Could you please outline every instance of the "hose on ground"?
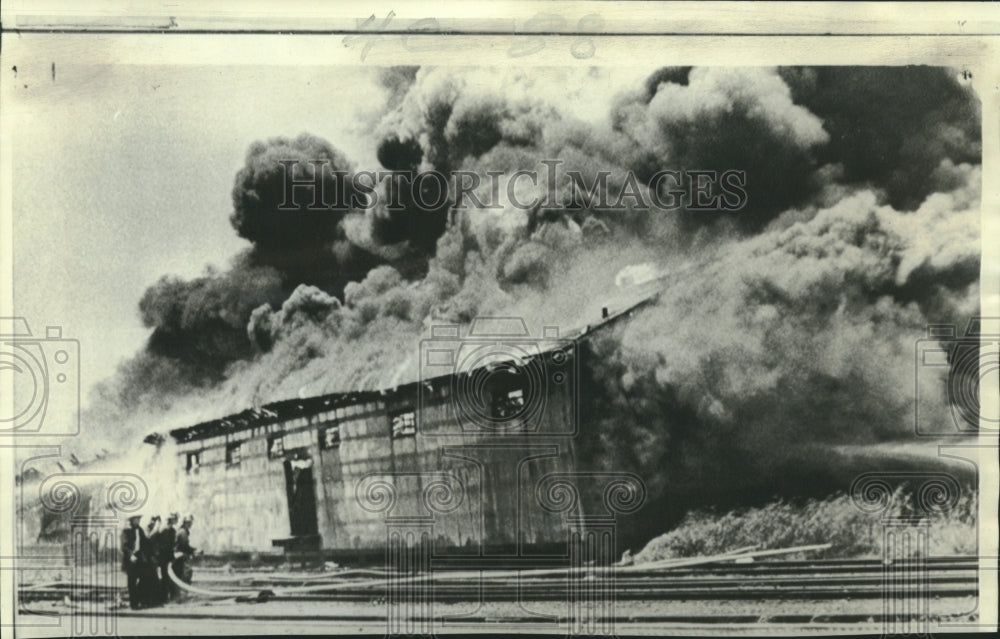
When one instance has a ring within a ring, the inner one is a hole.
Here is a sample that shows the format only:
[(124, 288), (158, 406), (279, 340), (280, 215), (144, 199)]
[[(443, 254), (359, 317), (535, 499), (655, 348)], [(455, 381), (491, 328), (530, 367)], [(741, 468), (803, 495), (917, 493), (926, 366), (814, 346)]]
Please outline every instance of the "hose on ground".
[[(310, 586), (261, 589), (233, 590), (213, 590), (195, 587), (181, 581), (173, 571), (173, 565), (168, 565), (169, 577), (183, 590), (201, 596), (222, 598), (238, 596), (243, 597), (256, 595), (260, 596), (267, 592), (277, 596), (344, 590), (374, 586), (385, 586), (386, 578), (366, 581), (348, 581)], [(718, 562), (828, 549), (832, 545), (828, 543), (780, 549), (745, 552), (743, 548), (719, 555), (680, 559), (671, 559), (645, 564), (615, 567), (616, 573), (642, 572), (656, 569), (677, 568)], [(398, 585), (456, 580), (488, 580), (501, 578), (566, 575), (589, 571), (589, 568), (562, 568), (531, 570), (492, 571), (486, 576), (479, 570), (471, 571), (434, 572), (421, 575), (401, 577), (389, 572), (386, 576), (393, 575), (393, 585)]]

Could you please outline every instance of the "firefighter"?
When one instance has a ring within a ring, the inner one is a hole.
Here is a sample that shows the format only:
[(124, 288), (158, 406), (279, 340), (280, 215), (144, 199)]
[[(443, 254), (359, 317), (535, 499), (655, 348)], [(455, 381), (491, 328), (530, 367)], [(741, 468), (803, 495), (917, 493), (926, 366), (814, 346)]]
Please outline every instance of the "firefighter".
[(151, 539), (160, 531), (161, 517), (158, 515), (154, 515), (151, 519), (149, 523), (147, 524), (146, 533), (147, 538)]
[(202, 553), (190, 545), (190, 529), (193, 523), (193, 516), (189, 515), (184, 517), (181, 527), (176, 534), (176, 539), (174, 547), (174, 554), (173, 569), (177, 577), (186, 584), (191, 584), (192, 578), (192, 571), (188, 563), (191, 558)]
[(128, 519), (129, 526), (122, 531), (121, 539), (122, 569), (126, 574), (130, 608), (137, 610), (146, 606), (149, 602), (149, 558), (151, 550), (149, 540), (140, 524), (141, 515), (134, 515)]
[(158, 597), (160, 602), (164, 603), (176, 598), (177, 590), (169, 576), (168, 568), (173, 558), (174, 547), (176, 542), (176, 525), (179, 518), (177, 513), (169, 513), (165, 526), (158, 530), (152, 539), (152, 545), (155, 552), (155, 560), (158, 573)]

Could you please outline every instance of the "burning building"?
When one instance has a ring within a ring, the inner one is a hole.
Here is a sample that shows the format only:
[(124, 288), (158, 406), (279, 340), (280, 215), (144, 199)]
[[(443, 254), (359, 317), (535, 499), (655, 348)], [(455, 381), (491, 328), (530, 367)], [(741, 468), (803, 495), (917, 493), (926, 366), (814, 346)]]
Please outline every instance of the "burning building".
[(283, 401), (169, 432), (177, 444), (175, 474), (180, 500), (202, 525), (199, 534), (206, 552), (265, 552), (278, 547), (353, 552), (384, 548), (387, 521), (433, 517), (435, 547), (454, 552), (488, 550), (531, 552), (564, 546), (571, 518), (628, 513), (641, 506), (646, 491), (642, 479), (631, 473), (586, 472), (577, 439), (586, 424), (580, 421), (580, 367), (587, 340), (627, 318), (652, 299), (647, 298), (613, 314), (604, 309), (599, 323), (561, 336), (552, 326), (533, 339), (522, 320), (511, 318), (478, 318), (464, 337), (457, 326), (438, 326), (421, 347), (421, 379), (387, 390), (336, 393)]
[[(443, 498), (453, 487), (463, 500), (435, 520), (442, 546), (531, 544), (537, 548), (561, 537), (566, 512), (537, 507), (539, 495), (516, 490), (555, 473), (631, 473), (645, 482), (647, 515), (623, 518), (619, 540), (635, 526), (639, 543), (674, 526), (692, 508), (726, 509), (847, 490), (858, 473), (905, 463), (903, 448), (956, 430), (942, 382), (948, 367), (923, 372), (914, 388), (914, 344), (932, 324), (962, 324), (980, 312), (981, 107), (972, 86), (952, 69), (926, 67), (667, 68), (615, 96), (603, 89), (622, 69), (511, 71), (470, 68), (383, 69), (377, 74), (387, 98), (371, 129), (378, 167), (394, 173), (479, 174), (478, 200), (426, 210), (391, 190), (406, 180), (381, 181), (374, 208), (310, 211), (304, 194), (293, 211), (284, 206), (288, 161), (304, 172), (314, 161), (351, 177), (370, 167), (317, 135), (268, 138), (251, 144), (233, 185), (230, 224), (246, 245), (225, 264), (193, 277), (166, 275), (148, 287), (138, 306), (149, 339), (112, 377), (98, 385), (82, 418), (89, 434), (72, 442), (81, 458), (176, 427), (152, 460), (118, 449), (129, 470), (169, 490), (151, 498), (147, 509), (192, 511), (205, 551), (274, 549), (284, 539), (329, 549), (378, 548), (386, 518), (415, 516), (428, 494)], [(572, 358), (565, 388), (546, 380), (539, 428), (506, 426), (543, 396), (517, 398), (516, 376), (486, 375), (502, 392), (497, 403), (476, 393), (479, 376), (504, 364), (454, 358), (426, 370), (416, 348), (432, 324), (458, 324), (467, 338), (475, 317), (518, 314), (531, 326), (578, 326), (599, 320), (601, 306), (631, 308), (610, 298), (623, 286), (642, 286), (651, 272), (672, 277), (651, 302), (583, 332), (530, 341), (540, 360), (564, 348)], [(656, 205), (657, 174), (683, 168), (701, 171), (745, 170), (747, 200), (742, 210), (673, 210)], [(606, 188), (607, 201), (575, 203), (570, 171)], [(583, 514), (602, 508), (602, 490), (576, 478)], [(545, 176), (558, 159), (553, 181), (513, 180), (525, 170)], [(295, 180), (333, 191), (335, 185), (292, 171)], [(495, 207), (488, 176), (504, 174)], [(914, 393), (926, 401), (915, 424)]]

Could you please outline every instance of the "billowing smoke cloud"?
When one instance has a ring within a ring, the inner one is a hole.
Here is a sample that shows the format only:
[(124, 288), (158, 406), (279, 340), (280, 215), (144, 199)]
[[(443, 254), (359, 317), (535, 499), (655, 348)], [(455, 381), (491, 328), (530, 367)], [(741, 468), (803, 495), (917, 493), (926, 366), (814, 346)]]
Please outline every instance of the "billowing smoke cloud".
[(229, 364), (252, 355), (251, 345), (246, 338), (246, 320), (252, 310), (263, 304), (279, 303), (284, 297), (281, 275), (273, 267), (253, 266), (251, 256), (244, 254), (234, 259), (228, 271), (207, 270), (203, 276), (187, 281), (166, 275), (147, 290), (138, 304), (143, 325), (152, 330), (146, 348), (134, 358), (124, 363), (118, 377), (129, 381), (124, 384), (106, 383), (100, 388), (103, 394), (118, 394), (115, 403), (127, 407), (159, 402), (157, 398), (182, 395), (195, 389), (213, 385), (223, 381)]
[[(817, 444), (860, 444), (906, 439), (913, 436), (914, 340), (924, 334), (927, 322), (944, 322), (973, 315), (978, 307), (979, 216), (979, 170), (966, 166), (967, 184), (953, 193), (932, 195), (916, 212), (903, 213), (881, 204), (870, 190), (857, 192), (803, 222), (722, 247), (697, 275), (681, 279), (664, 291), (656, 306), (643, 312), (597, 353), (620, 386), (611, 394), (625, 396), (639, 426), (635, 442), (618, 439), (609, 425), (604, 457), (611, 465), (626, 463), (632, 454), (652, 456), (644, 466), (663, 469), (657, 476), (676, 485), (709, 481), (713, 473), (733, 473), (735, 461), (749, 483), (782, 466), (781, 459)], [(943, 401), (938, 414), (926, 418), (940, 423), (950, 420)], [(938, 286), (912, 287), (913, 277), (939, 282)], [(602, 402), (606, 393), (584, 394)]]
[(350, 204), (356, 193), (352, 187), (353, 164), (328, 142), (304, 133), (293, 140), (278, 138), (253, 143), (248, 151), (244, 168), (237, 174), (232, 196), (234, 209), (230, 220), (238, 235), (253, 243), (252, 257), (255, 261), (278, 269), (292, 288), (299, 282), (314, 283), (336, 289), (363, 275), (379, 261), (370, 253), (352, 243), (347, 237), (343, 223), (345, 217), (351, 213)]
[[(842, 460), (833, 450), (905, 440), (912, 432), (913, 345), (929, 322), (963, 322), (978, 309), (980, 188), (978, 102), (952, 71), (940, 69), (735, 69), (665, 68), (621, 94), (606, 90), (611, 72), (589, 71), (393, 69), (380, 72), (388, 101), (374, 124), (374, 145), (383, 170), (501, 171), (498, 207), (454, 206), (455, 184), (449, 184), (446, 202), (431, 211), (418, 208), (403, 180), (400, 209), (284, 211), (281, 159), (325, 160), (348, 174), (359, 169), (332, 145), (311, 136), (255, 143), (235, 181), (232, 222), (251, 247), (226, 271), (187, 282), (165, 278), (150, 289), (141, 303), (142, 316), (153, 332), (148, 345), (101, 391), (127, 414), (152, 405), (167, 417), (195, 404), (204, 420), (260, 403), (327, 392), (387, 387), (416, 378), (418, 344), (430, 322), (468, 322), (478, 314), (523, 315), (532, 326), (555, 323), (566, 328), (592, 323), (616, 292), (614, 273), (631, 264), (652, 263), (668, 276), (662, 297), (632, 320), (591, 341), (586, 354), (585, 436), (579, 447), (594, 465), (640, 472), (657, 495), (719, 496), (776, 490), (794, 476), (801, 490), (823, 491), (844, 478)], [(578, 171), (589, 179), (607, 170), (612, 202), (627, 188), (646, 189), (657, 170), (745, 170), (747, 205), (739, 211), (650, 210), (573, 204), (566, 171)], [(516, 169), (543, 170), (544, 159), (561, 161), (554, 184), (520, 182), (511, 192), (524, 202), (536, 195), (550, 203), (525, 209), (512, 202), (506, 183)], [(946, 399), (941, 397), (939, 421), (949, 419)], [(393, 199), (383, 183), (380, 200)], [(822, 474), (827, 484), (804, 481)]]
[[(353, 194), (349, 182), (336, 177), (337, 172), (353, 173), (353, 167), (347, 158), (326, 141), (304, 134), (293, 140), (278, 138), (252, 144), (247, 154), (244, 168), (239, 171), (233, 191), (234, 211), (230, 219), (238, 235), (252, 242), (257, 249), (267, 253), (274, 251), (284, 254), (290, 249), (304, 249), (327, 246), (340, 238), (339, 223), (348, 210), (347, 206), (338, 206), (339, 201), (348, 202)], [(322, 188), (312, 188), (297, 198), (293, 190), (294, 182), (307, 184), (316, 179), (317, 166), (329, 166), (330, 171), (320, 171)]]
[[(815, 190), (813, 149), (830, 139), (821, 119), (804, 107), (793, 102), (791, 91), (774, 69), (703, 69), (699, 68), (656, 74), (650, 79), (658, 83), (652, 92), (650, 84), (617, 107), (614, 113), (614, 127), (633, 143), (636, 152), (630, 167), (648, 180), (656, 171), (668, 168), (723, 171), (736, 167), (747, 171), (747, 183), (752, 185), (754, 195), (745, 209), (730, 215), (745, 230), (759, 230), (771, 217), (790, 206), (800, 203)], [(688, 225), (711, 221), (713, 216), (701, 213), (681, 214)]]
[(979, 163), (981, 158), (980, 105), (968, 88), (955, 81), (955, 74), (931, 67), (864, 67), (858, 68), (821, 67), (817, 68), (785, 68), (780, 70), (781, 77), (789, 84), (794, 100), (821, 118), (830, 140), (816, 152), (819, 161), (843, 166), (843, 181), (884, 189), (888, 203), (901, 210), (913, 210), (940, 187), (935, 177), (942, 161), (948, 159), (952, 164)]
[(459, 168), (466, 158), (480, 156), (501, 143), (512, 146), (535, 147), (541, 141), (547, 122), (559, 117), (558, 111), (552, 106), (526, 95), (525, 79), (500, 72), (492, 75), (481, 70), (452, 72), (446, 69), (427, 69), (417, 73), (411, 86), (397, 107), (385, 115), (380, 127), (382, 139), (379, 146), (379, 160), (392, 170), (415, 167), (414, 157), (426, 167), (445, 172)]

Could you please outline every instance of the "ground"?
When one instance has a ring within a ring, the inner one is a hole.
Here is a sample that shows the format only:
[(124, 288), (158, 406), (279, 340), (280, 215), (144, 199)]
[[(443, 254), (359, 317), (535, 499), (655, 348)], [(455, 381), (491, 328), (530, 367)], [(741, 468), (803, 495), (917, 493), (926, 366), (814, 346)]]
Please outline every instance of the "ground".
[[(817, 634), (828, 633), (873, 634), (882, 632), (882, 599), (855, 600), (846, 599), (830, 601), (720, 601), (616, 602), (616, 634), (724, 634)], [(213, 634), (224, 635), (344, 633), (384, 634), (386, 630), (386, 606), (383, 602), (363, 603), (318, 601), (237, 603), (232, 600), (213, 601), (193, 600), (144, 611), (112, 610), (107, 613), (118, 635), (168, 635)], [(458, 614), (467, 618), (463, 623), (435, 621), (436, 632), (491, 633), (523, 632), (565, 634), (567, 627), (558, 623), (524, 625), (534, 615), (566, 616), (566, 605), (555, 602), (530, 602), (520, 607), (515, 603), (491, 603), (477, 609), (475, 604), (434, 604), (433, 615), (437, 619)], [(975, 597), (936, 598), (930, 603), (933, 620), (930, 631), (975, 630), (967, 625), (974, 622)], [(28, 617), (21, 617), (20, 637), (48, 637), (69, 635), (74, 609), (59, 601), (32, 604), (31, 610), (45, 614), (37, 623), (53, 624), (49, 627), (28, 626)], [(77, 618), (88, 625), (100, 618), (88, 616)], [(822, 609), (823, 615), (812, 614)]]

